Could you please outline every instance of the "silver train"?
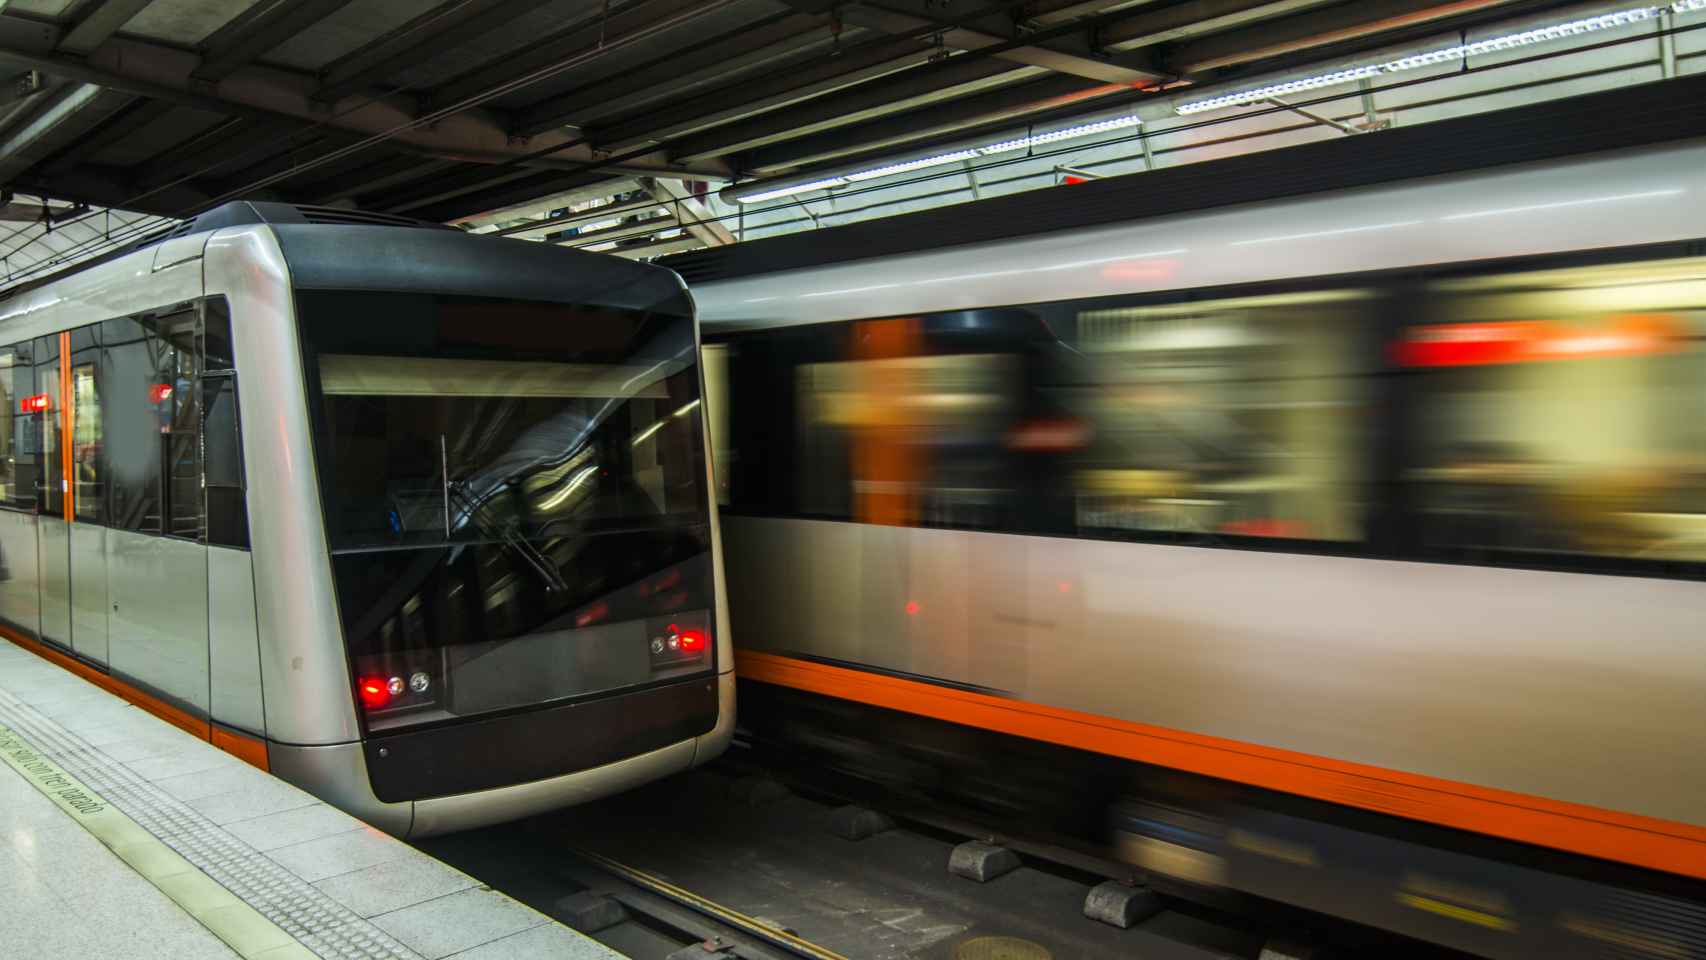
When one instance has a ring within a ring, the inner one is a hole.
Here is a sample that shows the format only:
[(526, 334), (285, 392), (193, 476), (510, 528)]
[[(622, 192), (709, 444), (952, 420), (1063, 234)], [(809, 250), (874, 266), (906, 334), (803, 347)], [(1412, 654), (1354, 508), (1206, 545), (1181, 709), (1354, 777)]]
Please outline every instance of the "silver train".
[(594, 798), (709, 761), (726, 747), (733, 728), (733, 678), (703, 420), (696, 320), (680, 280), (662, 268), (331, 209), (240, 202), (209, 212), (160, 242), (11, 295), (0, 304), (0, 384), (12, 416), (0, 480), (0, 611), (5, 633), (200, 736), (396, 835), (420, 836), (472, 827)]
[[(693, 288), (705, 329), (732, 607), (744, 678), (840, 698), (1387, 817), (1674, 878), (1706, 879), (1706, 655), (1706, 244), (1706, 143), (1688, 141), (935, 250), (724, 279)], [(1251, 890), (1491, 955), (1695, 956), (1706, 950), (1702, 912), (1677, 927), (1638, 903), (1419, 847), (1385, 848), (1280, 817), (1204, 820), (1185, 813), (1169, 828), (1123, 830), (1122, 854), (1152, 873)]]

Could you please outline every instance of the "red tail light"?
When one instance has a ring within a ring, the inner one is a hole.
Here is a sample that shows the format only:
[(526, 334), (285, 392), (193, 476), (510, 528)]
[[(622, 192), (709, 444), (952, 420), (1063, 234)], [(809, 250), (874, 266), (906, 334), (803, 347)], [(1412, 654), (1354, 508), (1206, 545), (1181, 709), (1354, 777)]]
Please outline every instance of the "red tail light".
[(679, 647), (682, 652), (699, 652), (704, 650), (709, 642), (705, 632), (690, 629), (679, 633)]
[(391, 698), (386, 678), (380, 677), (365, 677), (358, 682), (358, 692), (364, 707), (370, 710), (380, 709), (387, 705)]

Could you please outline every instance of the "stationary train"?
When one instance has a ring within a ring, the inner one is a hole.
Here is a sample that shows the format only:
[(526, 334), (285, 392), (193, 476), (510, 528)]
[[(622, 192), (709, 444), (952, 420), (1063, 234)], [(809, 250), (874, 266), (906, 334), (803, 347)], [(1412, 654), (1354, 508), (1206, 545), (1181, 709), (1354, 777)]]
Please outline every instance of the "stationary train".
[(696, 317), (680, 280), (664, 268), (349, 211), (243, 202), (213, 210), (156, 242), (0, 300), (0, 391), (13, 420), (0, 461), (0, 616), (5, 634), (188, 730), (394, 834), (421, 836), (514, 818), (606, 794), (711, 760), (733, 733), (733, 677), (704, 429)]
[[(1109, 205), (1159, 203), (1187, 177), (1212, 186), (1212, 169), (1160, 171), (899, 219), (889, 235), (870, 224), (792, 241), (789, 270), (746, 269), (762, 252), (680, 256), (703, 319), (744, 721), (824, 770), (1099, 843), (1158, 880), (1255, 894), (1488, 956), (1706, 957), (1706, 645), (1706, 140), (1685, 140), (1286, 196), (1107, 223)], [(1058, 227), (1080, 209), (1087, 225), (1025, 235), (1019, 203)], [(1284, 149), (1262, 157), (1268, 172), (1297, 169), (1304, 157)], [(999, 229), (1010, 235), (946, 248), (940, 238)], [(861, 243), (883, 255), (847, 259)]]

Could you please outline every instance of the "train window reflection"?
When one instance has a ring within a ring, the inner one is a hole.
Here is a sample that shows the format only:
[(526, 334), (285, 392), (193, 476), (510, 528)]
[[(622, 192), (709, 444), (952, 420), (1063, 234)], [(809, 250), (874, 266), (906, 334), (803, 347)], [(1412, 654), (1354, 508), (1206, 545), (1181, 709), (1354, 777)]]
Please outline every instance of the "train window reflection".
[(1706, 267), (1706, 259), (1693, 259), (1548, 271), (1439, 285), (1433, 322), (1407, 331), (1397, 349), (1400, 363), (1425, 371), (1418, 438), (1408, 476), (1418, 490), (1424, 541), (1436, 547), (1554, 552), (1675, 561), (1706, 560)]
[(34, 395), (33, 369), (29, 361), (27, 344), (0, 350), (0, 401), (10, 413), (8, 420), (10, 427), (0, 438), (0, 504), (28, 510), (34, 503), (34, 455), (32, 437), (36, 415), (26, 410), (27, 400)]
[(1086, 412), (1094, 428), (1094, 444), (1077, 458), (1073, 476), (1078, 527), (1327, 540), (1362, 538), (1366, 479), (1363, 428), (1369, 401), (1368, 296), (1352, 290), (1085, 311), (1078, 315), (1078, 345), (1089, 360), (1088, 376), (1070, 388), (1073, 406)]
[(700, 396), (693, 319), (672, 313), (466, 297), (303, 291), (298, 301), (337, 596), (357, 677), (426, 678), (422, 685), (365, 707), (370, 731), (466, 717), (684, 676), (711, 668), (708, 650), (686, 655), (667, 643), (681, 629), (710, 630), (713, 588)]

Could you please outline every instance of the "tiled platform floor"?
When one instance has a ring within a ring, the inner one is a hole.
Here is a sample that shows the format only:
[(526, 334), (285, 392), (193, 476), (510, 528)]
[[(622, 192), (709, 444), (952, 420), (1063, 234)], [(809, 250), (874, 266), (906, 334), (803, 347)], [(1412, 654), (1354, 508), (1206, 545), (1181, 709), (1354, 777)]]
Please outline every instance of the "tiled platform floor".
[(551, 958), (614, 958), (619, 955), (435, 860), (6, 641), (0, 639), (0, 957), (64, 956), (134, 960), (401, 958), (476, 960)]

